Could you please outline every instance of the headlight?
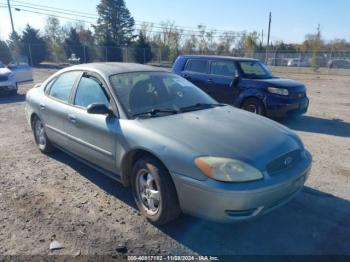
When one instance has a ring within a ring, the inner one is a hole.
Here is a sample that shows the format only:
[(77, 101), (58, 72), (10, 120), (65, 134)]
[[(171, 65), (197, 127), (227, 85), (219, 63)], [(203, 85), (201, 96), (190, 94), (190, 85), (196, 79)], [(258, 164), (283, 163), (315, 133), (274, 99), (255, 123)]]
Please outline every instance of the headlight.
[(233, 159), (216, 157), (200, 157), (195, 159), (195, 163), (198, 168), (206, 175), (211, 178), (219, 181), (230, 182), (244, 182), (258, 180), (263, 178), (262, 173), (257, 169), (241, 161)]
[(268, 91), (273, 94), (284, 95), (282, 96), (287, 96), (289, 93), (287, 89), (278, 88), (274, 87), (268, 87)]
[(14, 73), (9, 73), (5, 75), (10, 79), (13, 79), (15, 77)]

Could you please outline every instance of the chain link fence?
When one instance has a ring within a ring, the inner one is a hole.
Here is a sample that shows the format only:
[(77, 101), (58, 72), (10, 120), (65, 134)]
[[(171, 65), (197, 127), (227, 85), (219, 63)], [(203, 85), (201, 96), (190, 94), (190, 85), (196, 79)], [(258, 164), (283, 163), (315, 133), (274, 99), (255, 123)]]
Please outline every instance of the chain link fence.
[[(157, 65), (167, 67), (171, 67), (177, 56), (186, 54), (199, 55), (219, 55), (248, 57), (258, 59), (266, 64), (273, 69), (278, 70), (284, 70), (288, 69), (294, 72), (321, 72), (332, 73), (341, 72), (350, 75), (350, 51), (335, 51), (329, 50), (314, 52), (300, 52), (281, 50), (255, 51), (233, 50), (229, 52), (209, 51), (181, 50), (173, 50), (168, 47), (138, 48), (128, 46), (122, 47), (117, 47), (82, 45), (66, 45), (42, 46), (33, 44), (21, 46), (20, 51), (10, 50), (12, 59), (15, 61), (26, 62), (34, 66), (40, 66), (49, 65), (62, 67), (73, 64), (96, 62), (107, 62), (111, 61), (122, 62), (128, 62)], [(7, 56), (0, 49), (0, 58)]]

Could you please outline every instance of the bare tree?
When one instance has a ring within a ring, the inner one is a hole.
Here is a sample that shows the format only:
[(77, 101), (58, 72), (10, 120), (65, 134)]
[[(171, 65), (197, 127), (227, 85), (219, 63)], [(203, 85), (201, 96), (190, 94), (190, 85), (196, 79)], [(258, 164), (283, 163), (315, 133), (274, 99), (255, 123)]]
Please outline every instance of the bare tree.
[(50, 58), (57, 63), (64, 60), (65, 59), (63, 45), (62, 47), (64, 37), (62, 28), (60, 24), (60, 22), (58, 18), (53, 16), (49, 16), (46, 20), (45, 29), (44, 27), (45, 33), (45, 39), (47, 43), (48, 47), (49, 55)]

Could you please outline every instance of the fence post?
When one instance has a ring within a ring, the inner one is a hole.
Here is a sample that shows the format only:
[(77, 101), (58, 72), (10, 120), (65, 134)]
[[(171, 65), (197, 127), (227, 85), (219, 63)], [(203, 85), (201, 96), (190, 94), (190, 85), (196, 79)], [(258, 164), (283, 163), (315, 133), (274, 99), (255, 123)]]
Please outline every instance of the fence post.
[(299, 61), (297, 65), (298, 69), (298, 73), (300, 73), (301, 69), (300, 67), (302, 56), (301, 51), (299, 54)]
[(159, 60), (159, 64), (161, 64), (161, 55), (162, 57), (161, 52), (161, 48), (159, 48), (159, 58), (158, 56)]
[(84, 63), (87, 63), (86, 52), (86, 47), (84, 44), (83, 47), (84, 59)]
[(126, 55), (125, 56), (126, 61), (124, 62), (128, 62), (128, 48), (126, 45), (125, 52)]
[(144, 59), (143, 64), (147, 63), (146, 62), (146, 50), (147, 49), (143, 48), (143, 59), (144, 57), (143, 61)]
[(330, 63), (333, 57), (333, 45), (332, 45), (329, 58), (326, 65), (328, 68), (328, 72), (327, 72), (329, 75), (330, 71)]
[(33, 61), (32, 56), (31, 45), (29, 42), (28, 46), (29, 52), (29, 57), (30, 65), (33, 66)]
[(105, 49), (105, 61), (108, 62), (108, 50), (106, 46)]

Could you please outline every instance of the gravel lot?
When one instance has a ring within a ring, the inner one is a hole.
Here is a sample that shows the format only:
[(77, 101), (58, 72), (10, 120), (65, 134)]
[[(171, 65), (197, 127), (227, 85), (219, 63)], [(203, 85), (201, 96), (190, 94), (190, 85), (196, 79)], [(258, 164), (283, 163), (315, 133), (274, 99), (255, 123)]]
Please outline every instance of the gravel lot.
[[(19, 95), (10, 97), (0, 97), (0, 254), (11, 255), (21, 254), (30, 255), (64, 254), (69, 255), (104, 255), (123, 256), (122, 252), (117, 251), (118, 246), (126, 246), (127, 252), (123, 255), (138, 254), (205, 254), (209, 255), (238, 254), (346, 254), (350, 255), (350, 76), (306, 75), (283, 75), (304, 82), (308, 87), (311, 105), (307, 115), (282, 122), (297, 131), (314, 157), (313, 169), (307, 184), (300, 194), (287, 205), (263, 217), (242, 224), (219, 224), (185, 216), (166, 226), (156, 227), (145, 221), (136, 210), (129, 190), (59, 151), (49, 156), (41, 155), (34, 145), (31, 131), (27, 124), (24, 113), (24, 104), (25, 94), (34, 84), (20, 85)], [(35, 82), (39, 82), (48, 77), (55, 70), (37, 69), (34, 73)], [(53, 237), (63, 245), (63, 249), (51, 252), (48, 247)]]

